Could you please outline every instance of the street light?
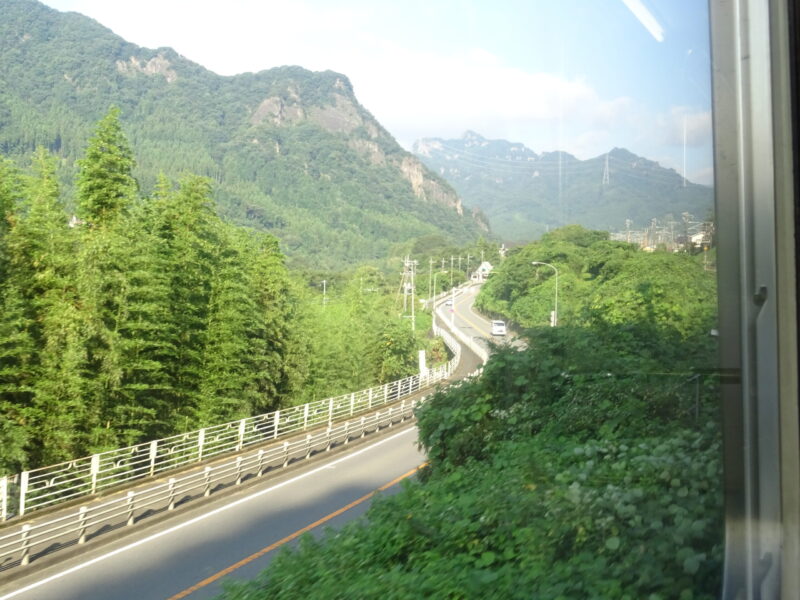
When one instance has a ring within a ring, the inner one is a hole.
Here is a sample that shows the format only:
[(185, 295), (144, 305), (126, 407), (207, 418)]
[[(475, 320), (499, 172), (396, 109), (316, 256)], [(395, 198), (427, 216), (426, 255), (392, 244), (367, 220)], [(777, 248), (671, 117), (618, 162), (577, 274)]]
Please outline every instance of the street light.
[(558, 322), (558, 269), (554, 265), (544, 262), (534, 261), (530, 264), (535, 265), (547, 266), (551, 268), (555, 271), (555, 295), (553, 317), (551, 320), (551, 327), (557, 326)]

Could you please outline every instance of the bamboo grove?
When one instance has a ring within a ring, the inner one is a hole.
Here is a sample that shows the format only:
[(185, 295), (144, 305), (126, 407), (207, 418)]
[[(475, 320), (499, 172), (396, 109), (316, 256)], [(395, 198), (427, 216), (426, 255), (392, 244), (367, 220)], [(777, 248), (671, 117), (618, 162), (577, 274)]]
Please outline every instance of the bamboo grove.
[[(57, 158), (40, 149), (34, 155), (29, 169), (19, 170), (9, 161), (0, 162), (0, 319), (0, 471), (11, 472), (254, 414), (349, 386), (353, 373), (338, 374), (335, 364), (343, 360), (328, 348), (322, 356), (314, 330), (335, 334), (337, 329), (325, 323), (319, 310), (308, 310), (307, 291), (289, 275), (275, 237), (224, 223), (216, 214), (208, 180), (189, 175), (176, 185), (162, 177), (152, 194), (143, 198), (131, 173), (135, 161), (120, 125), (118, 110), (112, 109), (100, 122), (76, 171), (74, 209), (69, 210), (58, 185)], [(384, 373), (386, 364), (395, 365), (385, 376), (401, 373), (411, 361), (383, 355), (362, 368), (355, 378), (374, 382), (373, 373)], [(403, 344), (388, 344), (405, 352), (414, 343), (399, 334), (383, 305), (370, 307), (384, 316), (377, 336), (403, 338)]]

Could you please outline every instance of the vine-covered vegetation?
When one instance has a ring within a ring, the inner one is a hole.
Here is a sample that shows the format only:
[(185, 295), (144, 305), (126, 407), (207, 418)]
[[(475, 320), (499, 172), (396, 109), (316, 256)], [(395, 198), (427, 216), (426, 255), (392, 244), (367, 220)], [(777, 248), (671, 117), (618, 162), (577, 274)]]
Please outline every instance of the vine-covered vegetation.
[[(398, 494), (375, 502), (365, 518), (317, 539), (307, 535), (294, 550), (281, 553), (269, 569), (253, 582), (229, 586), (224, 598), (239, 600), (349, 597), (372, 598), (616, 598), (683, 599), (714, 598), (718, 594), (721, 568), (722, 528), (720, 438), (713, 376), (714, 276), (692, 257), (674, 254), (646, 254), (626, 245), (610, 244), (603, 233), (567, 227), (513, 253), (490, 278), (481, 295), (482, 304), (527, 324), (527, 349), (498, 348), (480, 377), (437, 394), (418, 411), (420, 438), (431, 464)], [(572, 298), (564, 300), (565, 316), (558, 327), (544, 326), (554, 297), (551, 277), (536, 273), (532, 260), (555, 263)]]
[(152, 194), (142, 197), (133, 174), (135, 160), (119, 122), (117, 109), (112, 109), (98, 126), (77, 166), (74, 210), (68, 210), (56, 176), (56, 159), (42, 148), (34, 154), (29, 169), (19, 172), (9, 160), (0, 161), (0, 356), (0, 473), (14, 472), (272, 410), (286, 404), (317, 399), (411, 374), (416, 370), (416, 350), (423, 342), (398, 315), (389, 285), (374, 268), (340, 276), (341, 287), (325, 297), (287, 269), (274, 236), (224, 223), (215, 211), (209, 179), (187, 175), (177, 186), (162, 176)]

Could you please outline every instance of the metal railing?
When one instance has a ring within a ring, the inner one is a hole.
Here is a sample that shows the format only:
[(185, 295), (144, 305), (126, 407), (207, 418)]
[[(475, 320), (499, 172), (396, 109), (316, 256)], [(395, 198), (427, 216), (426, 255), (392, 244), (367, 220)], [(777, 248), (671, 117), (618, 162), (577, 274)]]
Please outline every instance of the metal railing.
[(455, 355), (449, 362), (426, 372), (363, 390), (181, 434), (93, 455), (0, 478), (0, 523), (14, 517), (21, 517), (35, 510), (53, 506), (130, 482), (189, 465), (220, 454), (240, 451), (250, 446), (333, 423), (396, 401), (449, 377), (460, 359), (460, 345), (451, 338), (444, 341)]
[(237, 485), (253, 477), (260, 477), (268, 470), (284, 468), (294, 461), (309, 458), (312, 454), (329, 450), (336, 444), (345, 444), (354, 439), (413, 417), (414, 406), (422, 400), (402, 400), (400, 406), (389, 406), (370, 415), (353, 418), (315, 433), (265, 449), (254, 450), (213, 466), (206, 467), (135, 492), (131, 490), (124, 496), (91, 506), (82, 506), (66, 514), (41, 523), (33, 524), (26, 523), (0, 536), (0, 572), (18, 566), (24, 566), (44, 554), (85, 542), (106, 532), (132, 525), (145, 519), (174, 509), (177, 504), (208, 496), (218, 489)]

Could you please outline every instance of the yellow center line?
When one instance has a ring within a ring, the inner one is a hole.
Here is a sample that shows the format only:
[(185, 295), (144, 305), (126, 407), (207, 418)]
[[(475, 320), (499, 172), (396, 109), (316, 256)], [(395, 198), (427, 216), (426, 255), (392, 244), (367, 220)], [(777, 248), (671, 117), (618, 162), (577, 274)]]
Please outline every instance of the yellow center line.
[[(488, 327), (485, 331), (477, 324), (471, 319), (463, 314), (457, 314), (458, 317), (467, 322), (479, 332), (485, 336), (489, 335)], [(478, 316), (473, 312), (471, 306), (467, 308), (473, 315)]]
[(413, 475), (420, 469), (427, 465), (426, 462), (381, 486), (377, 489), (367, 494), (293, 533), (222, 570), (190, 587), (172, 596), (166, 600), (179, 600), (185, 598), (196, 591), (210, 584), (272, 551), (284, 544), (292, 540), (339, 515), (371, 498), (378, 492), (385, 490), (402, 480)]

